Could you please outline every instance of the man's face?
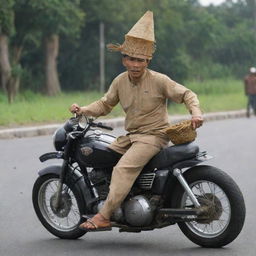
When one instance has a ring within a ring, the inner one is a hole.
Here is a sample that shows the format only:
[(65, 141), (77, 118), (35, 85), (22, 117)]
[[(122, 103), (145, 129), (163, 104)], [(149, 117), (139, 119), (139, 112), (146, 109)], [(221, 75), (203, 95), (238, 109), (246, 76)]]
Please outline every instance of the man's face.
[(133, 81), (134, 78), (135, 80), (140, 78), (143, 74), (145, 70), (148, 66), (149, 62), (149, 60), (137, 58), (132, 57), (128, 56), (124, 56), (126, 57), (123, 57), (122, 62), (123, 64), (126, 68), (130, 77)]

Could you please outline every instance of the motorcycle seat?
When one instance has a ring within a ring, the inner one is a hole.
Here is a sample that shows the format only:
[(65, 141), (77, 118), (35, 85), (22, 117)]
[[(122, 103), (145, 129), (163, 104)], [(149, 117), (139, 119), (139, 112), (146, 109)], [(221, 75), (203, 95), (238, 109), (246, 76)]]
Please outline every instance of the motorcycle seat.
[(149, 172), (154, 170), (155, 168), (159, 169), (168, 167), (178, 162), (190, 159), (194, 157), (198, 154), (199, 150), (199, 146), (194, 143), (195, 142), (192, 142), (188, 143), (177, 145), (170, 146), (161, 150), (158, 154), (153, 157), (143, 169), (143, 171)]

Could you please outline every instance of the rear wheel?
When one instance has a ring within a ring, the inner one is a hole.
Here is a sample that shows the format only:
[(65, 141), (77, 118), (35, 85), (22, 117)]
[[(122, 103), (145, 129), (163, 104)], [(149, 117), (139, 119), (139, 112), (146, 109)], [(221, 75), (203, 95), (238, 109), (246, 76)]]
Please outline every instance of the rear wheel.
[(54, 206), (54, 202), (56, 198), (58, 184), (59, 182), (59, 176), (54, 174), (48, 174), (50, 175), (41, 176), (37, 179), (34, 185), (33, 190), (32, 198), (35, 211), (39, 219), (45, 228), (54, 235), (60, 238), (69, 239), (75, 239), (80, 237), (86, 233), (85, 231), (79, 229), (79, 225), (81, 222), (81, 216), (80, 212), (85, 209), (83, 205), (79, 205), (79, 194), (74, 187), (71, 189), (68, 184), (64, 183), (61, 194), (60, 206), (57, 210)]
[[(204, 247), (221, 247), (226, 245), (233, 241), (238, 236), (242, 229), (245, 218), (245, 206), (242, 194), (235, 182), (224, 172), (214, 167), (208, 166), (198, 166), (191, 169), (184, 174), (184, 176), (190, 187), (201, 205), (207, 208), (207, 212), (199, 219), (189, 222), (180, 222), (178, 224), (183, 233), (193, 242)], [(177, 192), (176, 204), (178, 208), (189, 208), (193, 207), (193, 204), (186, 192), (180, 187), (174, 192)]]

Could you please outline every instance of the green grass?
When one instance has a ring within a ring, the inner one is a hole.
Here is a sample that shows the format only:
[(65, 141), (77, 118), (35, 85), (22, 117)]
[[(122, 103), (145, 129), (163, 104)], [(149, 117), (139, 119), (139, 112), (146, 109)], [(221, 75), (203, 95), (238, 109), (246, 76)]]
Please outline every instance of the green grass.
[[(204, 113), (210, 112), (223, 111), (235, 110), (244, 109), (247, 103), (247, 99), (244, 94), (244, 90), (242, 81), (232, 79), (228, 79), (218, 79), (206, 81), (200, 81), (202, 82), (194, 81), (185, 83), (186, 87), (197, 93), (200, 103), (201, 108)], [(184, 114), (188, 113), (186, 108), (181, 104), (171, 104), (168, 109), (170, 114)]]
[[(71, 114), (68, 109), (71, 104), (75, 102), (81, 105), (86, 105), (100, 98), (102, 94), (95, 92), (82, 92), (62, 93), (61, 95), (54, 97), (49, 97), (27, 91), (28, 92), (21, 93), (13, 104), (8, 104), (7, 101), (6, 96), (0, 93), (0, 126), (9, 127), (23, 125), (63, 122), (72, 115)], [(243, 109), (246, 105), (246, 98), (244, 95), (242, 82), (237, 80), (228, 79), (226, 80), (213, 80), (202, 82), (196, 82), (194, 81), (185, 83), (186, 86), (198, 94), (198, 95), (203, 113), (210, 112)], [(169, 114), (186, 114), (188, 113), (183, 104), (176, 104), (174, 103), (169, 106)], [(107, 117), (109, 118), (114, 117), (123, 116), (123, 112), (119, 104)]]
[[(241, 94), (235, 93), (229, 93), (231, 94), (216, 95), (218, 94), (212, 95), (198, 95), (200, 101), (200, 105), (203, 112), (204, 113), (213, 112), (224, 111), (237, 110), (244, 109), (247, 101), (245, 96)], [(171, 104), (168, 109), (170, 114), (187, 114), (188, 112), (184, 105), (176, 104)]]
[(203, 94), (207, 95), (212, 94), (217, 94), (242, 93), (243, 95), (243, 82), (239, 80), (237, 80), (230, 78), (226, 78), (228, 79), (217, 79), (202, 81), (189, 81), (185, 83), (185, 86), (189, 88), (193, 91), (198, 94)]
[[(40, 94), (36, 94), (29, 91), (19, 95), (13, 104), (8, 104), (6, 97), (2, 94), (0, 94), (0, 126), (8, 126), (10, 127), (20, 125), (25, 125), (46, 123), (50, 123), (63, 122), (72, 115), (71, 114), (68, 109), (72, 103), (77, 103), (82, 106), (90, 103), (100, 98), (102, 94), (95, 92), (86, 92), (64, 93), (55, 97), (50, 97), (44, 96)], [(113, 110), (110, 117), (124, 115), (121, 109), (120, 106)]]

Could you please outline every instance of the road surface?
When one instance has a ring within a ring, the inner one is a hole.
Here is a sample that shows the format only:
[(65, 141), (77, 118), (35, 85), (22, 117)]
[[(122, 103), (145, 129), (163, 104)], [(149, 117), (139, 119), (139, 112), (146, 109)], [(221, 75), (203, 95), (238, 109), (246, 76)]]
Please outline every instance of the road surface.
[[(70, 255), (74, 256), (83, 255), (89, 256), (94, 255), (124, 255), (183, 255), (187, 256), (194, 255), (210, 255), (255, 256), (256, 246), (255, 240), (256, 236), (256, 201), (255, 197), (256, 191), (256, 118), (246, 119), (246, 118), (239, 119), (208, 122), (198, 130), (197, 142), (202, 150), (206, 150), (211, 155), (215, 157), (207, 163), (224, 170), (231, 175), (238, 184), (244, 194), (247, 210), (246, 222), (244, 228), (239, 236), (234, 242), (222, 249), (207, 249), (201, 248), (189, 241), (181, 232), (176, 225), (159, 230), (136, 234), (128, 233), (119, 233), (116, 228), (111, 232), (89, 233), (78, 240), (65, 241), (54, 237), (40, 224), (33, 210), (31, 198), (31, 191), (39, 169), (56, 162), (56, 159), (43, 164), (39, 162), (38, 157), (43, 153), (54, 150), (51, 136), (6, 140), (0, 140), (0, 256), (48, 256), (59, 255), (63, 256)], [(122, 129), (116, 129), (116, 134), (122, 133)]]

